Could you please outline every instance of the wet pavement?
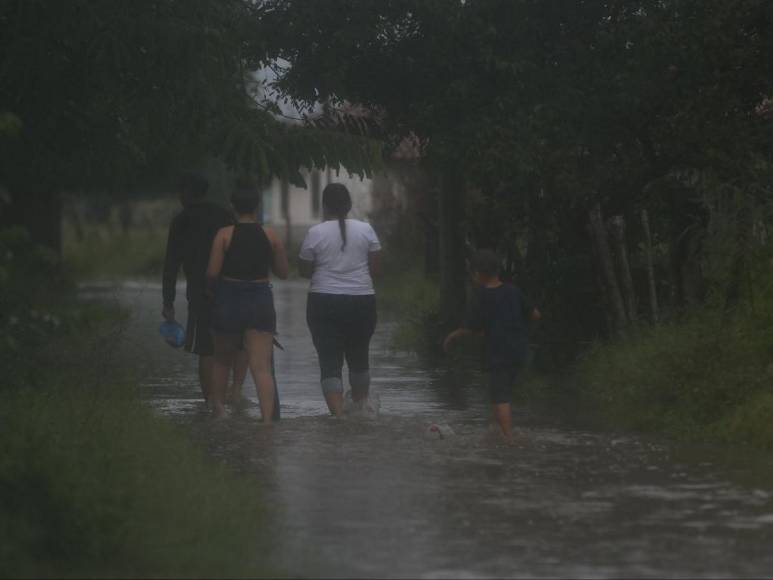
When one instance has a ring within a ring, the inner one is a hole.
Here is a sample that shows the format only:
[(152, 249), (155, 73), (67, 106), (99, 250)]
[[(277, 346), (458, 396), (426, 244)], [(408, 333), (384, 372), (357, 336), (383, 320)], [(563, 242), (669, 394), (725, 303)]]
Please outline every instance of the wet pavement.
[[(371, 349), (373, 385), (381, 404), (378, 418), (357, 417), (343, 421), (329, 418), (318, 383), (317, 361), (305, 323), (305, 283), (292, 281), (274, 285), (280, 340), (286, 349), (275, 354), (283, 420), (271, 428), (260, 427), (256, 404), (221, 421), (209, 421), (200, 398), (194, 357), (164, 345), (158, 333), (161, 288), (149, 283), (126, 284), (118, 288), (86, 289), (87, 293), (116, 298), (133, 311), (125, 346), (140, 368), (143, 396), (161, 413), (190, 428), (193, 437), (212, 454), (257, 478), (267, 507), (267, 522), (272, 538), (272, 565), (291, 576), (314, 577), (684, 577), (773, 576), (773, 467), (770, 456), (745, 456), (719, 448), (684, 449), (661, 441), (621, 434), (586, 431), (543, 412), (515, 409), (515, 423), (522, 427), (523, 441), (515, 447), (502, 446), (487, 428), (488, 409), (480, 374), (426, 368), (416, 357), (390, 349), (391, 322), (381, 322)], [(432, 422), (448, 425), (455, 433), (441, 439), (426, 433)], [(255, 401), (250, 378), (244, 390)]]

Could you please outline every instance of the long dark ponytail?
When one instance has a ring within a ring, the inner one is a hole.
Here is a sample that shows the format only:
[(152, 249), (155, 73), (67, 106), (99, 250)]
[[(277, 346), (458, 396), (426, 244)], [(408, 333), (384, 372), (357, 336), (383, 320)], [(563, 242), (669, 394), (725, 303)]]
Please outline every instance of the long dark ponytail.
[(338, 219), (342, 240), (341, 252), (344, 250), (347, 242), (346, 231), (346, 224), (345, 219), (352, 207), (352, 203), (350, 194), (347, 188), (343, 184), (337, 183), (329, 183), (324, 189), (322, 195), (322, 204), (325, 211), (331, 216)]

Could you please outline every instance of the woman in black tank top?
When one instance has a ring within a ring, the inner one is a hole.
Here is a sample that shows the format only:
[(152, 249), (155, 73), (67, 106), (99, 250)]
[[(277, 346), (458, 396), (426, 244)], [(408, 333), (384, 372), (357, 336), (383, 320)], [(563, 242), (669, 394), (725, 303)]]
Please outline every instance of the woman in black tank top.
[(263, 228), (257, 222), (238, 222), (235, 226), (224, 259), (221, 274), (222, 278), (245, 281), (267, 280), (272, 257), (272, 246)]
[(214, 297), (212, 324), (214, 336), (215, 362), (212, 379), (213, 391), (211, 398), (213, 414), (217, 417), (225, 416), (224, 404), (228, 373), (237, 350), (242, 346), (247, 350), (250, 371), (253, 376), (264, 422), (271, 423), (275, 399), (275, 387), (271, 370), (272, 343), (276, 328), (276, 318), (269, 278), (269, 270), (280, 279), (286, 279), (288, 274), (287, 256), (280, 239), (271, 229), (261, 227), (256, 217), (260, 196), (253, 188), (242, 188), (233, 193), (232, 203), (237, 215), (237, 224), (219, 229), (213, 241), (207, 274), (209, 296)]

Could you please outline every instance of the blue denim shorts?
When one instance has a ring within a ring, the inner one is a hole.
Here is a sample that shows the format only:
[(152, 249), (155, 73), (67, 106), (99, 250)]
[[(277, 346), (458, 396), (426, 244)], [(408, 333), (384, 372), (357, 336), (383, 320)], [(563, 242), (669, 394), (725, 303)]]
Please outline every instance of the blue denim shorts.
[(215, 333), (222, 334), (241, 334), (247, 330), (255, 330), (265, 332), (276, 333), (276, 317), (271, 286), (268, 282), (255, 282), (226, 280), (220, 279), (217, 284), (212, 315), (212, 328)]

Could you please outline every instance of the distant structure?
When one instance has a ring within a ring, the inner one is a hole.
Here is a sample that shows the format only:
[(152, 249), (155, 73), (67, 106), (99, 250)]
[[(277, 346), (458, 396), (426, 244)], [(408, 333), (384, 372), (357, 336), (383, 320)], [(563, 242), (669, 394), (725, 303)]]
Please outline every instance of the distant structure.
[(284, 179), (274, 178), (263, 192), (263, 221), (283, 234), (285, 244), (289, 247), (299, 244), (309, 227), (322, 221), (322, 191), (327, 184), (333, 182), (343, 183), (349, 190), (352, 196), (353, 205), (351, 217), (367, 221), (370, 215), (379, 205), (374, 198), (374, 184), (377, 182), (368, 178), (361, 179), (356, 175), (352, 175), (343, 169), (337, 173), (334, 169), (328, 168), (324, 170), (314, 169), (302, 169), (301, 174), (306, 182), (308, 188), (294, 186)]

